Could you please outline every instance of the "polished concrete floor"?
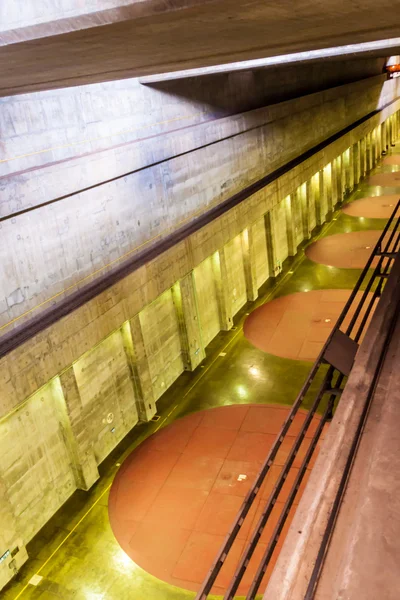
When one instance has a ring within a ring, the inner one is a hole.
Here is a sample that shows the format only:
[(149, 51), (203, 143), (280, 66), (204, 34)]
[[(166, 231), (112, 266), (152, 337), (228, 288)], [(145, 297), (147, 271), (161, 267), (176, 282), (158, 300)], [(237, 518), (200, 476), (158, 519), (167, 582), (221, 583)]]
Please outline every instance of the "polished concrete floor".
[[(310, 290), (286, 295), (275, 299), (255, 309), (246, 319), (243, 329), (245, 337), (256, 347), (265, 352), (277, 356), (299, 360), (313, 361), (317, 358), (351, 294), (349, 290), (338, 289), (334, 290)], [(353, 316), (356, 304), (347, 313), (343, 324), (346, 328)], [(362, 311), (356, 321), (357, 326), (365, 315)], [(356, 299), (361, 300), (362, 292), (358, 292)]]
[[(289, 407), (256, 404), (225, 406), (194, 413), (177, 420), (150, 437), (125, 461), (114, 480), (109, 496), (109, 511), (111, 527), (122, 548), (138, 565), (159, 579), (181, 588), (197, 591), (208, 571), (211, 563), (229, 530), (266, 456), (289, 413)], [(216, 580), (213, 593), (223, 595), (234, 574), (236, 563), (250, 537), (296, 437), (306, 417), (306, 411), (297, 414), (266, 478), (239, 532), (229, 556)], [(301, 446), (267, 526), (262, 535), (257, 553), (264, 552), (318, 424), (320, 417), (316, 414)], [(255, 573), (258, 563), (253, 559), (238, 591), (238, 595), (247, 594), (249, 581)], [(281, 546), (295, 509), (292, 509), (273, 560), (269, 566), (271, 571)], [(308, 477), (309, 469), (296, 497), (297, 504)], [(259, 592), (265, 591), (270, 571), (268, 571)], [(253, 370), (252, 377), (263, 377)], [(316, 457), (316, 452), (310, 464), (311, 470)]]
[[(77, 491), (27, 547), (31, 558), (14, 580), (0, 595), (6, 600), (25, 598), (92, 600), (102, 599), (131, 600), (183, 600), (195, 597), (193, 592), (164, 582), (135, 564), (121, 548), (115, 538), (109, 522), (108, 508), (110, 488), (120, 465), (148, 436), (180, 418), (210, 408), (249, 404), (289, 406), (295, 398), (311, 366), (310, 362), (285, 358), (266, 353), (252, 345), (243, 335), (243, 323), (250, 312), (275, 298), (307, 290), (345, 290), (353, 287), (360, 273), (358, 268), (337, 268), (310, 261), (301, 250), (295, 260), (288, 264), (274, 286), (266, 285), (257, 302), (249, 304), (236, 317), (234, 330), (223, 332), (210, 344), (206, 361), (193, 373), (185, 372), (158, 402), (159, 421), (141, 425), (135, 428), (101, 466), (101, 478), (89, 493)], [(383, 229), (388, 207), (382, 218), (377, 210), (372, 218), (366, 215), (353, 216), (339, 210), (317, 235), (318, 238), (334, 234)], [(382, 195), (396, 196), (396, 186), (400, 184), (395, 177), (386, 177), (382, 188), (375, 180), (362, 182), (349, 200), (356, 200)], [(381, 165), (374, 173), (389, 175), (399, 169), (398, 163)], [(28, 583), (35, 573), (42, 578), (37, 586)], [(263, 376), (257, 379), (250, 374), (256, 370)], [(400, 145), (395, 152), (400, 153)]]

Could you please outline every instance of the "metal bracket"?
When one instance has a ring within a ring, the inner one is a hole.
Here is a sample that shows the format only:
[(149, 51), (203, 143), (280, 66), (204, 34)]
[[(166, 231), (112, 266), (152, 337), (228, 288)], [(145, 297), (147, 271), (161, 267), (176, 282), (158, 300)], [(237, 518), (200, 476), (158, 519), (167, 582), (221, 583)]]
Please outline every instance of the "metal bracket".
[(340, 330), (336, 330), (331, 339), (324, 352), (323, 359), (336, 369), (346, 376), (350, 374), (359, 345)]

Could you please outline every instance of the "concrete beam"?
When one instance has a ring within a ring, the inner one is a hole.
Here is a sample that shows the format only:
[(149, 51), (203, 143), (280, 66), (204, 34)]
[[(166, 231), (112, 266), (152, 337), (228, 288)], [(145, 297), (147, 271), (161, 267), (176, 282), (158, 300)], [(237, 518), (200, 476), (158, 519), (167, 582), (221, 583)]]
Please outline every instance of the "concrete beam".
[[(378, 7), (373, 0), (366, 0), (361, 8), (343, 0), (328, 4), (314, 0), (306, 4), (295, 4), (296, 27), (293, 26), (294, 3), (290, 0), (281, 3), (278, 11), (271, 1), (254, 0), (250, 6), (247, 0), (179, 0), (116, 1), (105, 5), (91, 2), (90, 8), (73, 8), (66, 11), (50, 9), (49, 16), (37, 16), (29, 8), (33, 0), (15, 0), (15, 17), (10, 24), (4, 23), (0, 38), (0, 94), (7, 95), (36, 90), (148, 75), (233, 62), (286, 55), (293, 61), (293, 53), (314, 51), (313, 59), (326, 56), (321, 50), (331, 49), (330, 56), (336, 56), (356, 52), (374, 52), (381, 56), (397, 53), (400, 46), (397, 29), (392, 17), (393, 3), (389, 0), (382, 0)], [(345, 48), (355, 43), (374, 43), (363, 48)], [(309, 57), (304, 55), (296, 59), (304, 60)]]

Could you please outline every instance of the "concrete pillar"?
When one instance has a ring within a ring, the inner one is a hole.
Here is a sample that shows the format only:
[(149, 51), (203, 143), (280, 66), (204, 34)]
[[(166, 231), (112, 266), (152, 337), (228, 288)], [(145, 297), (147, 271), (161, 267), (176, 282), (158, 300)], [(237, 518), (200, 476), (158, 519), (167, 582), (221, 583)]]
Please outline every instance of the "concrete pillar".
[(373, 139), (372, 132), (370, 132), (367, 137), (368, 149), (368, 171), (372, 170), (374, 166), (374, 156), (373, 143)]
[(360, 151), (360, 142), (356, 142), (353, 146), (353, 158), (354, 180), (354, 186), (358, 185), (359, 182), (361, 177)]
[(309, 240), (311, 236), (311, 233), (314, 227), (313, 223), (316, 222), (316, 217), (314, 220), (315, 209), (316, 185), (314, 177), (313, 177), (307, 181), (305, 185), (305, 199), (304, 201), (306, 214), (305, 215), (305, 225), (307, 232), (307, 236), (305, 239)]
[(265, 231), (268, 262), (270, 277), (276, 277), (276, 251), (274, 238), (273, 233), (273, 226), (271, 214), (269, 211), (264, 217)]
[(390, 145), (393, 146), (395, 145), (396, 139), (394, 122), (394, 118), (393, 115), (392, 115), (389, 120), (390, 126)]
[(387, 123), (386, 121), (381, 124), (382, 132), (381, 130), (382, 138), (382, 153), (386, 153), (388, 148), (387, 128)]
[(315, 205), (316, 217), (316, 226), (318, 227), (322, 225), (325, 220), (325, 215), (323, 215), (323, 211), (322, 207), (325, 205), (323, 196), (324, 192), (324, 184), (323, 182), (324, 172), (325, 171), (321, 170), (315, 175), (314, 194)]
[(21, 534), (19, 533), (13, 509), (9, 501), (7, 493), (7, 487), (0, 474), (0, 558), (2, 558), (0, 565), (0, 590), (16, 575), (20, 568), (28, 559), (28, 555)]
[(233, 325), (233, 318), (232, 301), (228, 294), (230, 294), (227, 283), (228, 282), (225, 249), (224, 247), (223, 249), (216, 252), (212, 255), (212, 261), (213, 271), (217, 294), (220, 320), (221, 330), (227, 331), (231, 329)]
[(175, 284), (172, 288), (172, 297), (177, 312), (180, 336), (182, 348), (182, 355), (185, 370), (193, 371), (205, 358), (205, 352), (202, 337), (201, 326), (198, 308), (193, 272), (191, 272)]
[(353, 190), (355, 186), (354, 167), (354, 145), (349, 148), (349, 153), (348, 174), (348, 179), (349, 193)]
[(333, 161), (324, 167), (322, 180), (323, 186), (323, 198), (321, 195), (321, 204), (324, 200), (327, 212), (323, 215), (325, 221), (326, 219), (326, 215), (333, 211), (334, 201), (333, 181), (334, 167)]
[(393, 128), (393, 139), (394, 143), (396, 143), (398, 139), (398, 122), (397, 113), (394, 113), (392, 116)]
[(378, 146), (377, 139), (378, 139), (377, 132), (377, 128), (375, 128), (372, 133), (373, 153), (373, 166), (375, 167), (376, 164), (379, 158), (378, 150)]
[[(293, 210), (294, 199), (296, 192), (294, 194), (286, 197), (283, 201), (285, 204), (286, 228), (288, 245), (288, 252), (289, 256), (295, 256), (297, 252), (297, 247), (295, 231), (295, 220)], [(272, 225), (271, 227), (271, 234), (272, 232)]]
[(254, 238), (254, 226), (250, 226), (241, 233), (242, 250), (246, 284), (247, 298), (248, 301), (255, 301), (258, 296), (257, 278), (256, 269), (256, 248)]
[(381, 126), (378, 126), (376, 129), (376, 147), (377, 161), (379, 161), (382, 154), (382, 143), (381, 130)]
[(341, 179), (340, 194), (341, 200), (342, 202), (348, 190), (347, 178), (348, 170), (348, 153), (347, 155), (345, 151), (339, 158), (340, 158), (340, 167)]
[(360, 142), (360, 177), (361, 179), (365, 177), (366, 171), (366, 141), (364, 137)]
[(338, 188), (339, 190), (338, 181), (339, 176), (338, 172), (339, 168), (338, 167), (338, 163), (337, 159), (334, 159), (331, 164), (332, 168), (331, 169), (331, 206), (329, 206), (329, 211), (333, 210), (339, 201), (339, 197)]
[(96, 460), (90, 438), (90, 425), (85, 418), (85, 413), (73, 367), (70, 367), (59, 376), (54, 382), (54, 398), (58, 413), (60, 424), (63, 429), (64, 437), (71, 461), (71, 465), (75, 480), (78, 489), (87, 490), (96, 482), (99, 476)]
[(312, 183), (312, 180), (308, 180), (302, 188), (302, 211), (303, 223), (304, 239), (306, 240), (310, 239), (311, 235), (312, 228), (311, 223), (311, 211), (314, 210), (315, 203), (314, 194), (314, 187)]
[(130, 321), (125, 322), (121, 328), (124, 347), (135, 391), (135, 397), (139, 419), (144, 422), (148, 422), (156, 413), (156, 403), (154, 397), (154, 393), (146, 350), (144, 342), (141, 324), (139, 315), (135, 315)]

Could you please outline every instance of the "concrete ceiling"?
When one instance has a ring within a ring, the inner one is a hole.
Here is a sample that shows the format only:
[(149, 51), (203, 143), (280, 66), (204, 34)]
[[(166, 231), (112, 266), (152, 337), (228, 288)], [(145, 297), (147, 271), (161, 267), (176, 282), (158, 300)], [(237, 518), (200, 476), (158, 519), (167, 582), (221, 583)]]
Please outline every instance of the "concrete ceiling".
[[(400, 0), (327, 1), (321, 0), (201, 0), (144, 0), (119, 7), (32, 25), (23, 24), (18, 28), (0, 32), (0, 95), (4, 96), (38, 90), (155, 74), (298, 52), (393, 38), (398, 36), (397, 12), (400, 7)], [(399, 53), (394, 48), (390, 53)]]

